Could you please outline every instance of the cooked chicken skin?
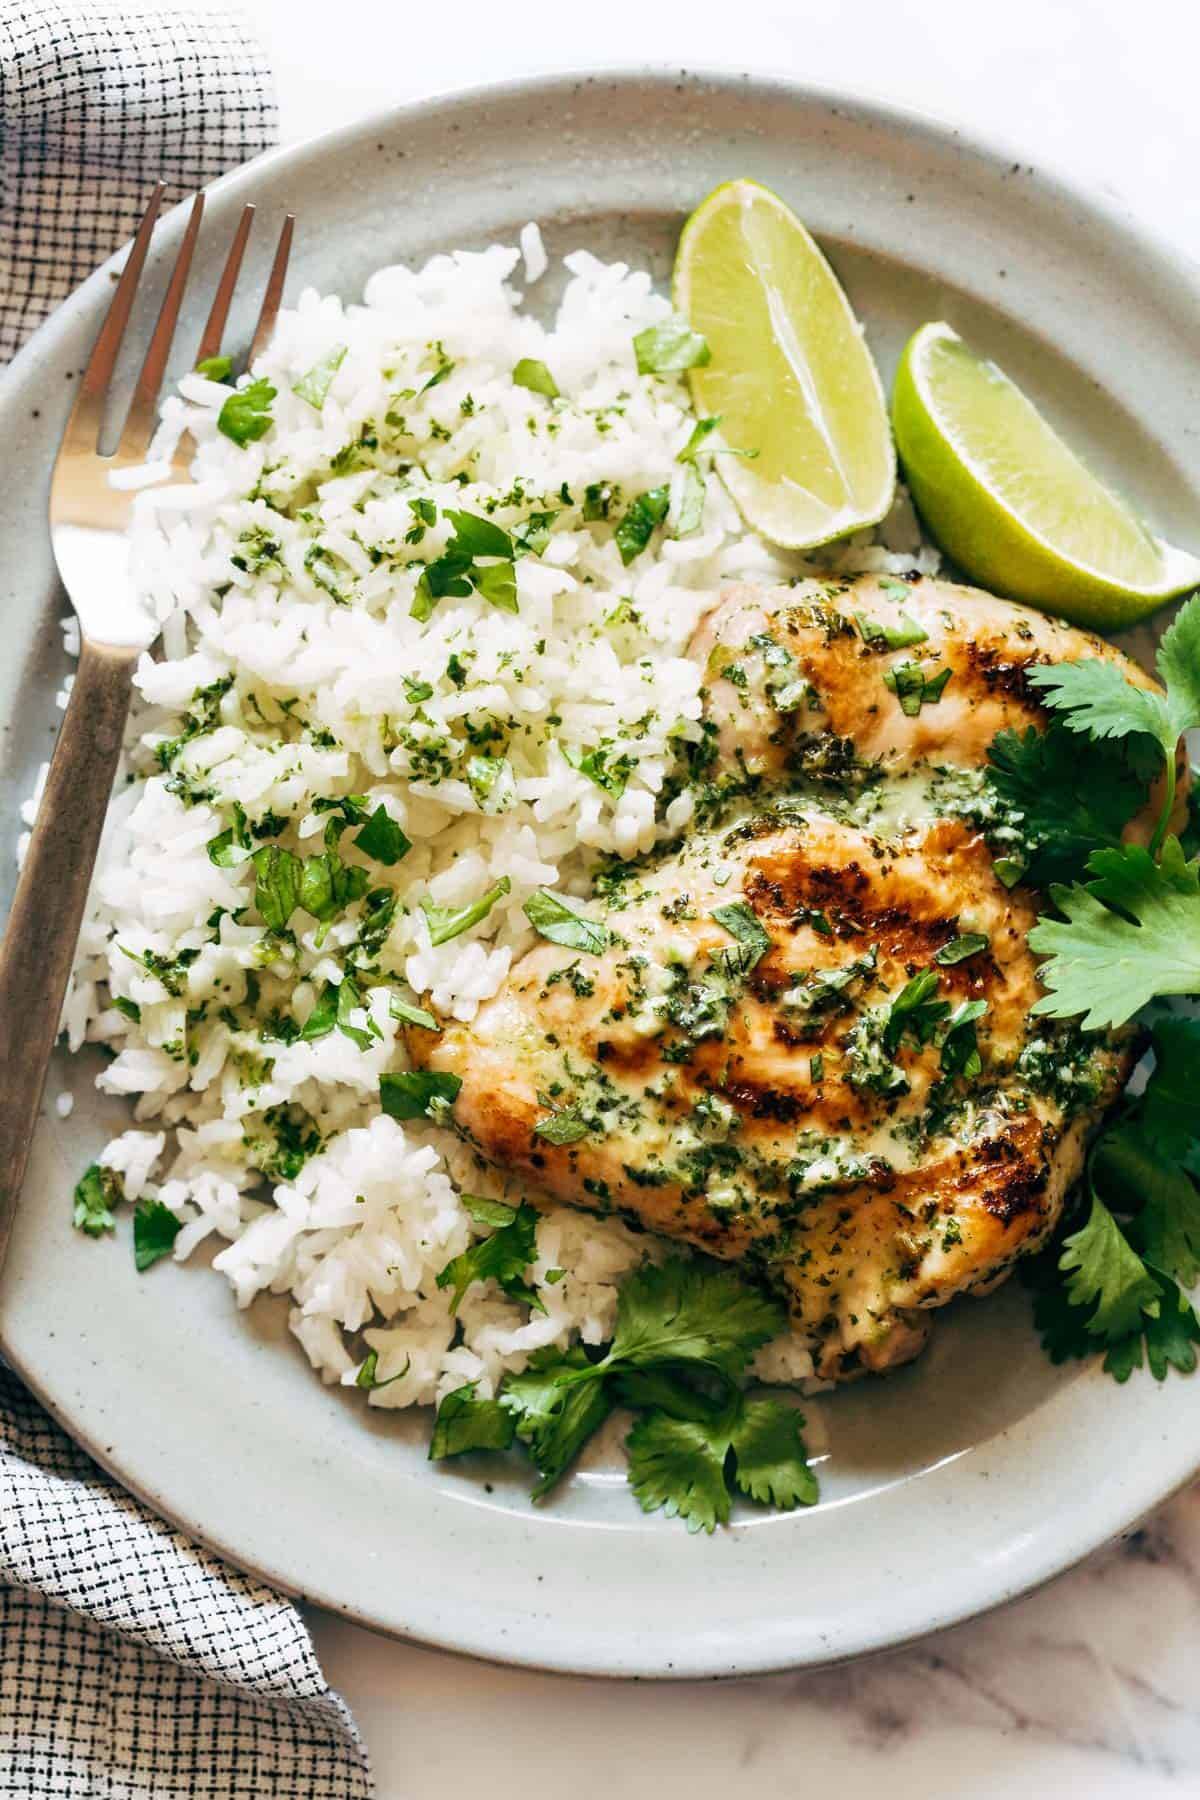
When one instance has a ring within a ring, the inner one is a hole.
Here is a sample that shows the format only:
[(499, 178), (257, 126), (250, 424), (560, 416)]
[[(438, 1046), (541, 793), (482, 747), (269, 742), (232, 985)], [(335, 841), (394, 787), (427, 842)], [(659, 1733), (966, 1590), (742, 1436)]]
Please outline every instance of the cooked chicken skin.
[[(1137, 1046), (1129, 1031), (1102, 1042), (1029, 1016), (1040, 989), (1026, 938), (1039, 906), (1029, 888), (1007, 889), (994, 873), (983, 766), (997, 730), (1045, 722), (1024, 679), (1030, 664), (1103, 655), (1146, 686), (1152, 681), (1109, 645), (1024, 608), (948, 583), (870, 578), (776, 590), (728, 589), (692, 644), (709, 673), (706, 787), (690, 839), (622, 877), (590, 912), (611, 934), (598, 956), (541, 943), (524, 955), (472, 1025), (409, 1034), (415, 1060), (462, 1077), (455, 1123), (485, 1158), (524, 1175), (544, 1194), (599, 1212), (614, 1212), (725, 1259), (746, 1259), (779, 1286), (820, 1373), (834, 1378), (904, 1362), (923, 1348), (933, 1310), (957, 1294), (992, 1286), (1053, 1230), (1096, 1126), (1129, 1077)], [(923, 704), (900, 702), (924, 681)], [(882, 628), (910, 641), (891, 649)]]

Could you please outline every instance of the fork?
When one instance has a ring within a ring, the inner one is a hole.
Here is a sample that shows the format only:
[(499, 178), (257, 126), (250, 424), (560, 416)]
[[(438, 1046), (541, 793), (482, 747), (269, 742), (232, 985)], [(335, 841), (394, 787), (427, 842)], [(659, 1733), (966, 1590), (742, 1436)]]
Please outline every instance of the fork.
[[(150, 198), (79, 388), (54, 469), (50, 501), (50, 526), (56, 565), (79, 622), (82, 649), (0, 951), (0, 1269), (5, 1256), (121, 749), (136, 664), (158, 635), (158, 623), (137, 604), (129, 576), (127, 534), (134, 494), (109, 482), (110, 473), (144, 465), (155, 428), (158, 397), (172, 345), (204, 209), (204, 195), (197, 193), (119, 441), (111, 455), (99, 450), (104, 411), (114, 370), (165, 192), (161, 181)], [(197, 364), (219, 353), (255, 209), (247, 204), (236, 229), (197, 352)], [(271, 337), (282, 295), (294, 223), (289, 214), (278, 242), (248, 360), (252, 363)], [(170, 474), (175, 481), (188, 481), (186, 438), (176, 451)]]

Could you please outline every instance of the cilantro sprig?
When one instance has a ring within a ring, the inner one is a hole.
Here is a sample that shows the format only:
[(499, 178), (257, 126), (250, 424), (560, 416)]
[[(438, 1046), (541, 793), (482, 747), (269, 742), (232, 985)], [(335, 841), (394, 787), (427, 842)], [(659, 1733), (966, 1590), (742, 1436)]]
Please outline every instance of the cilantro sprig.
[(578, 1344), (563, 1352), (550, 1346), (534, 1353), (523, 1373), (507, 1376), (494, 1399), (480, 1398), (473, 1383), (448, 1394), (438, 1413), (430, 1455), (436, 1459), (475, 1449), (523, 1447), (538, 1473), (534, 1498), (548, 1494), (617, 1404), (639, 1414), (627, 1440), (630, 1483), (642, 1507), (682, 1518), (690, 1531), (711, 1531), (729, 1519), (732, 1490), (785, 1511), (817, 1500), (817, 1481), (807, 1463), (799, 1413), (782, 1399), (747, 1395), (739, 1384), (751, 1357), (786, 1322), (784, 1305), (721, 1265), (675, 1258), (661, 1265), (646, 1265), (621, 1287), (613, 1342), (595, 1361)]
[(1156, 1063), (1141, 1096), (1133, 1100), (1118, 1123), (1103, 1135), (1090, 1158), (1088, 1177), (1090, 1203), (1086, 1221), (1035, 1264), (1029, 1280), (1035, 1291), (1034, 1316), (1048, 1354), (1057, 1362), (1104, 1348), (1106, 1370), (1122, 1383), (1145, 1361), (1155, 1379), (1162, 1381), (1171, 1367), (1188, 1374), (1196, 1368), (1200, 1321), (1185, 1292), (1200, 1276), (1200, 1196), (1187, 1165), (1196, 1163), (1197, 1142), (1193, 1132), (1200, 1103), (1200, 1020), (1172, 1018), (1159, 1021), (1152, 1036)]
[(1162, 847), (1174, 805), (1179, 741), (1185, 732), (1200, 725), (1200, 594), (1194, 594), (1181, 609), (1160, 642), (1155, 664), (1166, 693), (1133, 684), (1114, 663), (1090, 659), (1033, 668), (1028, 679), (1069, 730), (1099, 740), (1141, 737), (1152, 740), (1159, 747), (1165, 779), (1163, 800), (1150, 847), (1151, 855)]

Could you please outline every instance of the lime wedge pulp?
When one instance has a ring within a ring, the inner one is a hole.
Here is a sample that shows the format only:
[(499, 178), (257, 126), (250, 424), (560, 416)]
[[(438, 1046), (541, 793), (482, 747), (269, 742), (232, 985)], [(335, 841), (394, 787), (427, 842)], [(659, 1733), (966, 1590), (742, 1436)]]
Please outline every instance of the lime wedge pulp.
[(703, 416), (720, 416), (720, 431), (710, 441), (757, 454), (718, 457), (721, 476), (748, 524), (781, 546), (805, 549), (878, 522), (892, 503), (896, 463), (879, 376), (849, 302), (818, 246), (789, 208), (768, 189), (750, 180), (734, 180), (713, 191), (689, 218), (680, 237), (674, 269), (674, 306), (707, 341), (712, 359), (688, 373), (694, 402)]
[(1121, 498), (1101, 483), (1050, 426), (1020, 389), (993, 363), (975, 355), (949, 325), (937, 321), (921, 327), (907, 344), (896, 375), (891, 414), (903, 472), (920, 514), (941, 548), (975, 581), (1001, 595), (1025, 601), (1093, 629), (1114, 630), (1136, 623), (1174, 596), (1200, 583), (1200, 561), (1158, 539)]

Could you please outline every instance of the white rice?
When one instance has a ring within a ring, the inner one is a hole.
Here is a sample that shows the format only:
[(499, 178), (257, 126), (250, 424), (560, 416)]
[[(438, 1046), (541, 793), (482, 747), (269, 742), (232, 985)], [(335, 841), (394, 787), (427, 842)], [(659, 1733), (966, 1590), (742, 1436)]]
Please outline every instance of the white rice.
[[(397, 1123), (379, 1111), (379, 1075), (405, 1067), (386, 983), (368, 988), (352, 1023), (378, 1032), (366, 1050), (338, 1031), (313, 1042), (263, 1042), (256, 1024), (273, 1009), (305, 1019), (323, 983), (340, 984), (353, 963), (361, 903), (321, 932), (297, 913), (295, 964), (269, 960), (264, 927), (235, 918), (253, 899), (253, 867), (216, 867), (206, 847), (242, 807), (252, 826), (272, 813), (290, 822), (274, 841), (304, 855), (322, 849), (321, 799), (354, 793), (386, 808), (414, 846), (394, 868), (371, 865), (371, 883), (396, 887), (400, 904), (377, 961), (395, 991), (469, 1022), (532, 939), (521, 905), (540, 885), (584, 895), (597, 851), (633, 856), (688, 826), (690, 796), (656, 807), (679, 738), (697, 734), (701, 671), (683, 652), (714, 592), (729, 578), (784, 579), (804, 567), (746, 530), (718, 479), (710, 476), (700, 530), (674, 537), (681, 449), (695, 424), (682, 378), (637, 375), (632, 337), (669, 312), (645, 273), (577, 252), (553, 329), (522, 312), (512, 277), (535, 281), (548, 265), (538, 229), (528, 226), (517, 248), (437, 257), (417, 272), (389, 267), (371, 278), (361, 307), (305, 291), (253, 372), (276, 386), (272, 431), (242, 449), (215, 428), (228, 389), (191, 375), (167, 404), (152, 458), (168, 460), (184, 428), (195, 438), (194, 486), (140, 490), (132, 539), (133, 578), (162, 628), (162, 657), (141, 659), (130, 741), (131, 780), (117, 789), (64, 1020), (72, 1047), (91, 1040), (114, 1052), (98, 1085), (130, 1097), (137, 1123), (102, 1152), (130, 1200), (156, 1196), (183, 1222), (173, 1252), (181, 1260), (213, 1234), (226, 1244), (214, 1261), (245, 1306), (264, 1289), (292, 1296), (291, 1329), (325, 1379), (352, 1382), (368, 1347), (378, 1354), (376, 1406), (429, 1403), (470, 1379), (486, 1395), (538, 1345), (608, 1337), (621, 1277), (661, 1246), (617, 1223), (558, 1208), (541, 1217), (531, 1278), (547, 1310), (531, 1316), (492, 1285), (470, 1287), (455, 1320), (436, 1276), (476, 1235), (459, 1190), (520, 1198), (443, 1128)], [(503, 612), (477, 596), (442, 598), (426, 624), (409, 616), (420, 568), (446, 546), (445, 505), (492, 517), (510, 531), (538, 510), (556, 513), (544, 549), (517, 562), (519, 613)], [(837, 569), (936, 567), (902, 501), (877, 539), (861, 538), (823, 560)], [(612, 530), (628, 500), (664, 483), (677, 496), (664, 531), (625, 569)], [(264, 1179), (258, 1165), (274, 1142), (266, 1112), (301, 1106), (322, 1144), (287, 1180)], [(469, 903), (504, 876), (512, 888), (470, 932), (434, 948), (418, 901)], [(153, 747), (182, 733), (194, 694), (232, 677), (207, 729), (160, 771)], [(624, 792), (607, 793), (573, 764), (600, 745), (631, 760)], [(468, 779), (469, 730), (509, 768), (481, 801)], [(785, 1339), (764, 1352), (763, 1374), (798, 1381), (812, 1374), (805, 1348)], [(338, 346), (346, 350), (320, 412), (291, 388)], [(515, 385), (511, 372), (522, 357), (545, 362), (562, 392), (555, 402)], [(195, 951), (172, 992), (136, 958), (149, 950), (169, 959)], [(580, 508), (588, 487), (621, 490), (610, 521), (584, 522)], [(438, 506), (438, 523), (413, 544), (418, 497)], [(345, 455), (366, 434), (404, 454)], [(414, 701), (404, 681), (433, 688)]]

